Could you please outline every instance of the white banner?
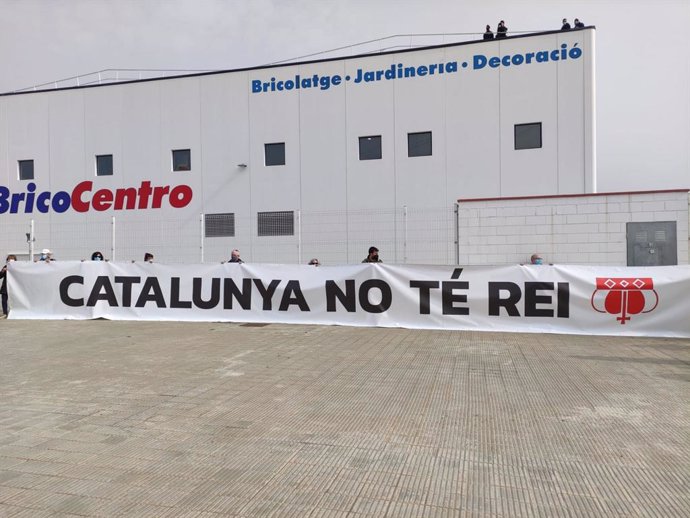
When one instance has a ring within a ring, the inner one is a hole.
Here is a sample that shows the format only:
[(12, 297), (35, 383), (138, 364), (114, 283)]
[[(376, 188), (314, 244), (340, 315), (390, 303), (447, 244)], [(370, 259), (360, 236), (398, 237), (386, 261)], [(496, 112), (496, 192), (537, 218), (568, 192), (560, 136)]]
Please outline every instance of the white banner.
[(419, 266), (372, 264), (326, 267), (260, 264), (204, 264), (172, 265), (141, 263), (67, 262), (10, 263), (7, 275), (12, 319), (82, 319), (204, 321), (326, 324), (415, 328), (611, 335), (690, 337), (690, 266), (642, 267), (615, 267), (524, 265), (489, 267)]

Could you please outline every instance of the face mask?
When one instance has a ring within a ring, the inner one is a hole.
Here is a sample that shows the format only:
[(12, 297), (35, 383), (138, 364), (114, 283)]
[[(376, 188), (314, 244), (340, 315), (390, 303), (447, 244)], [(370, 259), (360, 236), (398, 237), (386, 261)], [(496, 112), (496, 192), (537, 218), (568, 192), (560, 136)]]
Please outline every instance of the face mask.
[(101, 261), (102, 259), (102, 258), (97, 256), (97, 257), (94, 258), (95, 261)]
[(539, 258), (537, 259), (535, 259), (535, 264), (540, 265), (544, 264), (543, 263), (543, 259)]

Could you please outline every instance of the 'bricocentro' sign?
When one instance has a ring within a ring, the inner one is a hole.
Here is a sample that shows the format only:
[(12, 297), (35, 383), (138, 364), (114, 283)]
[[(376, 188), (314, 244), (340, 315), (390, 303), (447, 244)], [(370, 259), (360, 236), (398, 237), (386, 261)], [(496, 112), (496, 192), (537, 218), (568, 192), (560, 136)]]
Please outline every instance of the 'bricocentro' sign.
[(190, 186), (182, 184), (175, 186), (152, 186), (150, 181), (142, 181), (138, 187), (121, 188), (113, 189), (103, 188), (93, 191), (93, 181), (83, 181), (76, 185), (71, 192), (63, 191), (52, 192), (48, 191), (37, 192), (37, 185), (32, 182), (28, 183), (26, 192), (12, 193), (7, 186), (0, 186), (0, 214), (9, 213), (13, 214), (38, 212), (45, 213), (52, 211), (58, 213), (64, 213), (70, 209), (82, 213), (90, 211), (159, 209), (165, 206), (176, 208), (186, 207), (192, 201), (193, 192)]

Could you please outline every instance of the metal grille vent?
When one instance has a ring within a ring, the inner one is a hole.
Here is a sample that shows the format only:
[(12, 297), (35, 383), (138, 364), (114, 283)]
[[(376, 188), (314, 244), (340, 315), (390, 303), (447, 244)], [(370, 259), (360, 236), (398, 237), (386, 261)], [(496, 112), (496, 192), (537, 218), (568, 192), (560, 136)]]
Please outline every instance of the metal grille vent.
[(277, 211), (275, 212), (261, 212), (257, 213), (257, 222), (258, 236), (294, 236), (294, 211)]
[(218, 214), (205, 214), (205, 238), (216, 237), (235, 237), (235, 213), (220, 213)]

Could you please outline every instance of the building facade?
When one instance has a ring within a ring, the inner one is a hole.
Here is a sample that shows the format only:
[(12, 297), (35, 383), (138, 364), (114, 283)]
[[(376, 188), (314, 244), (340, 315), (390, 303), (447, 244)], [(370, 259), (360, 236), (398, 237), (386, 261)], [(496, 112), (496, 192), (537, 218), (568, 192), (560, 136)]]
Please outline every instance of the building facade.
[(52, 249), (59, 259), (80, 259), (97, 249), (118, 260), (140, 259), (147, 250), (168, 263), (227, 260), (231, 248), (241, 248), (244, 258), (258, 262), (297, 262), (319, 255), (326, 264), (360, 261), (369, 245), (375, 244), (390, 262), (451, 263), (457, 259), (455, 201), (461, 198), (579, 194), (596, 192), (594, 60), (594, 28), (586, 28), (345, 58), (97, 86), (0, 95), (0, 249), (16, 253), (32, 247)]

